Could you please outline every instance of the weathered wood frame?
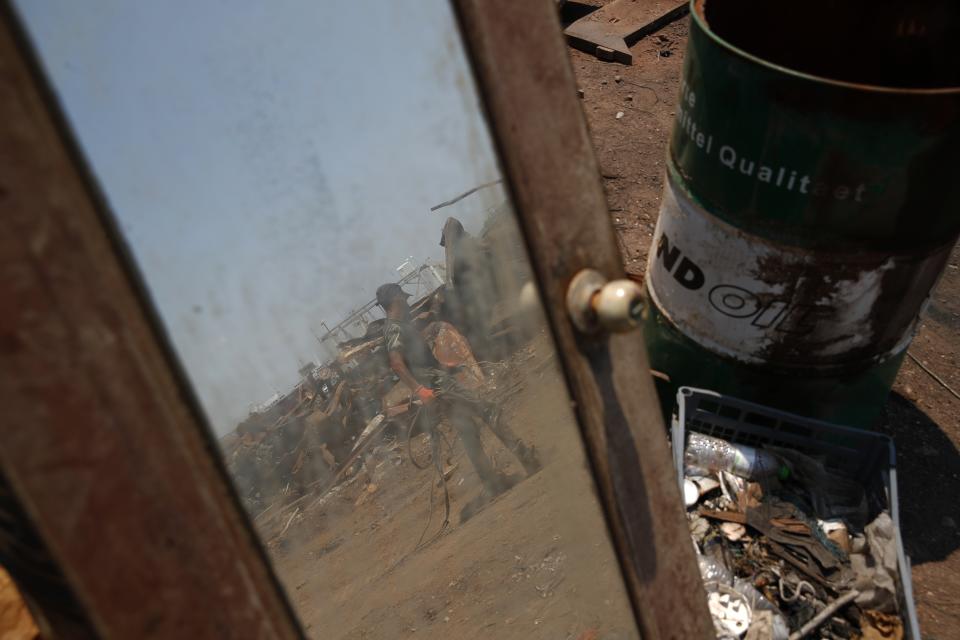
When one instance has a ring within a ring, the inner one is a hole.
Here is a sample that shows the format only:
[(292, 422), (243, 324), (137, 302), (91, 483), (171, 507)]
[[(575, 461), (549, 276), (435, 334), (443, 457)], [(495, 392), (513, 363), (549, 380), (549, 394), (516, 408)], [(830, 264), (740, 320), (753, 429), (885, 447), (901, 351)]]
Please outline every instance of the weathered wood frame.
[[(13, 489), (99, 635), (118, 638), (297, 638), (303, 635), (230, 484), (203, 417), (93, 182), (8, 6), (4, 5), (0, 30), (0, 200), (4, 204), (0, 242), (0, 337), (4, 362), (0, 393), (7, 420), (0, 437), (0, 461)], [(622, 265), (552, 0), (453, 0), (556, 340), (612, 536), (643, 638), (704, 637), (712, 634), (640, 333), (589, 338), (576, 334), (563, 308), (566, 286), (577, 271), (590, 266), (611, 278), (623, 276)]]
[(617, 335), (585, 336), (577, 333), (565, 309), (566, 289), (575, 274), (590, 267), (610, 279), (626, 277), (584, 116), (576, 94), (576, 84), (554, 3), (546, 0), (453, 0), (518, 220), (523, 231), (571, 395), (575, 401), (583, 439), (642, 637), (648, 640), (656, 638), (706, 638), (714, 634), (684, 515), (681, 497), (640, 331)]
[(94, 629), (90, 633), (107, 638), (201, 638), (246, 637), (290, 639), (303, 637), (254, 532), (236, 498), (199, 408), (124, 253), (106, 209), (9, 8), (4, 5), (0, 22), (0, 342), (3, 356), (0, 395), (5, 421), (0, 436), (0, 463), (12, 489)]

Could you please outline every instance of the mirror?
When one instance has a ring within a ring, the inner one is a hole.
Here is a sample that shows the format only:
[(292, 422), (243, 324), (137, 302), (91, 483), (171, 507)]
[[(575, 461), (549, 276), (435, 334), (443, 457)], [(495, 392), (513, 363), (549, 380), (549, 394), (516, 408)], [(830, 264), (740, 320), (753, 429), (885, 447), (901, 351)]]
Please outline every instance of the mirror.
[(35, 0), (17, 4), (48, 74), (218, 442), (239, 496), (308, 635), (318, 638), (462, 637), (607, 639), (638, 637), (557, 360), (451, 8), (441, 0), (404, 5), (378, 0), (324, 6), (304, 1), (218, 3)]

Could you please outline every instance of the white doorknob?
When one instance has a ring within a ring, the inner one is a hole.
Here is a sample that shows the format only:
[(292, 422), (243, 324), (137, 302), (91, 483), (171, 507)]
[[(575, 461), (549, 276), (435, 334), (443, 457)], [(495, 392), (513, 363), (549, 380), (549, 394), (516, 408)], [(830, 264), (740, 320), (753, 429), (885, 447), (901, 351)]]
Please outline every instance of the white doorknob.
[(641, 287), (631, 280), (623, 279), (608, 281), (598, 271), (591, 269), (583, 269), (573, 278), (568, 289), (566, 299), (567, 309), (574, 324), (583, 333), (595, 333), (600, 331), (615, 332), (627, 332), (639, 326), (645, 302)]

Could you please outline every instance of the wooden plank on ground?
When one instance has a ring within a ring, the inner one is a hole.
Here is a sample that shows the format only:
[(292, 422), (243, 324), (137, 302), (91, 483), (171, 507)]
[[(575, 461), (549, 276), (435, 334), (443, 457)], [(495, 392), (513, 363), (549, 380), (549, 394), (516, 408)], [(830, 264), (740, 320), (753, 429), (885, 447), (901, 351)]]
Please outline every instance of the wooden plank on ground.
[(574, 22), (564, 30), (568, 43), (578, 49), (594, 55), (600, 59), (632, 64), (632, 54), (628, 48), (643, 37), (654, 32), (687, 13), (690, 5), (684, 0), (614, 0), (614, 1)]

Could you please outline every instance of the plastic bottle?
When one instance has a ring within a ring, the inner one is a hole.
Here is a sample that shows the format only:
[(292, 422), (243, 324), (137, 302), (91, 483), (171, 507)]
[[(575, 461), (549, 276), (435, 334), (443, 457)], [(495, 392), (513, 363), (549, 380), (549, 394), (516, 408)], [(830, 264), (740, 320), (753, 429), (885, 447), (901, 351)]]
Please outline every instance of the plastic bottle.
[(744, 445), (733, 444), (721, 439), (697, 433), (690, 432), (685, 453), (685, 466), (703, 469), (712, 472), (726, 471), (741, 477), (752, 480), (779, 475), (783, 480), (789, 472), (788, 468), (781, 464), (778, 458), (770, 452)]

